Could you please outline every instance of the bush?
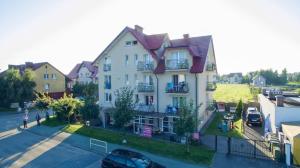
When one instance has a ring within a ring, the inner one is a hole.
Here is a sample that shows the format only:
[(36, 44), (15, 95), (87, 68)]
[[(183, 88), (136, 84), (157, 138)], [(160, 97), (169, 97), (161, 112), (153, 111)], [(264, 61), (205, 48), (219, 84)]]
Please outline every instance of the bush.
[(88, 98), (84, 100), (84, 105), (81, 109), (80, 107), (80, 113), (84, 121), (85, 120), (90, 120), (99, 118), (99, 106), (94, 102), (96, 102), (94, 98)]
[(243, 104), (242, 100), (240, 100), (237, 106), (236, 111), (237, 117), (236, 118), (237, 120), (241, 118), (242, 118)]

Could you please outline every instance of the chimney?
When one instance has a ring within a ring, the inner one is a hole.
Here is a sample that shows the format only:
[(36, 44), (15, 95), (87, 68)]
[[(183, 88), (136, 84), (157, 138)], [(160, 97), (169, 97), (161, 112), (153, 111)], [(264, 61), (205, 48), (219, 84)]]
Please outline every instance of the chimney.
[(183, 34), (184, 39), (188, 39), (189, 38), (189, 34)]
[(283, 107), (284, 103), (284, 96), (280, 95), (275, 96), (276, 98), (276, 106), (279, 107)]
[(143, 33), (143, 27), (139, 26), (140, 25), (135, 25), (135, 30), (141, 33)]

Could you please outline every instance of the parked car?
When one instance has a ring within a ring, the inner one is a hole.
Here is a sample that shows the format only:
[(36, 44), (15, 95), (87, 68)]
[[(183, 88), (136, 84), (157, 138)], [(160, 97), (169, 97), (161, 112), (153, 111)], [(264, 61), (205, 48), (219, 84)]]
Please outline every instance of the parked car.
[(248, 107), (246, 115), (247, 114), (248, 115), (250, 113), (258, 112), (257, 108), (255, 107)]
[(102, 160), (102, 164), (101, 167), (104, 168), (165, 168), (165, 166), (164, 166), (152, 161), (148, 158), (142, 154), (133, 151), (122, 149), (116, 149), (109, 154)]
[(248, 125), (252, 124), (250, 125), (255, 125), (262, 126), (263, 122), (262, 116), (260, 112), (256, 111), (251, 112), (247, 113), (246, 120), (246, 124)]

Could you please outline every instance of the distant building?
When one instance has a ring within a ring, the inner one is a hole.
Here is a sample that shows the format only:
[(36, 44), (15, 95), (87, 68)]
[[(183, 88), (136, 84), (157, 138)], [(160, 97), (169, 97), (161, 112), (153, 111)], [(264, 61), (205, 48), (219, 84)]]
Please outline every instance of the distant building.
[(258, 96), (258, 100), (260, 104), (260, 110), (262, 113), (264, 117), (265, 124), (265, 131), (267, 132), (276, 133), (276, 129), (280, 127), (283, 122), (291, 122), (300, 121), (300, 98), (298, 97), (293, 97), (278, 95), (276, 96), (276, 100), (271, 100), (267, 98), (267, 96), (261, 94), (259, 95)]
[(68, 77), (73, 81), (69, 84), (73, 86), (76, 82), (78, 82), (82, 84), (87, 84), (92, 82), (96, 84), (98, 83), (98, 76), (97, 78), (98, 69), (97, 67), (92, 65), (92, 62), (87, 61), (83, 61), (83, 62), (76, 65), (71, 71), (68, 75)]
[(266, 80), (263, 76), (259, 75), (255, 76), (252, 80), (252, 85), (258, 87), (265, 87), (266, 85)]
[(242, 73), (231, 73), (227, 75), (224, 75), (223, 80), (225, 83), (236, 84), (241, 84), (243, 79), (243, 77)]
[(34, 74), (34, 78), (33, 79), (36, 84), (35, 91), (43, 93), (48, 93), (51, 97), (56, 98), (60, 98), (66, 91), (66, 82), (70, 79), (66, 76), (60, 71), (48, 62), (35, 63), (29, 62), (24, 63), (26, 64), (16, 65), (9, 65), (8, 68), (11, 69), (15, 69), (19, 70), (20, 74), (24, 74), (25, 70), (28, 69), (32, 70)]

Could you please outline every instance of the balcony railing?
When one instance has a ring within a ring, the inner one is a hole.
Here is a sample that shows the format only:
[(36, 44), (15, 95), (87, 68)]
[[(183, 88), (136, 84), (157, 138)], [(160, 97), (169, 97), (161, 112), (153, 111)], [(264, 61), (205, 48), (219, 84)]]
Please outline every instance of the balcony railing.
[(153, 71), (154, 70), (154, 66), (153, 62), (147, 62), (139, 61), (137, 65), (137, 70), (140, 71)]
[(167, 105), (165, 113), (166, 112), (167, 113), (176, 115), (178, 113), (179, 109), (180, 108), (171, 105)]
[(138, 83), (137, 90), (139, 92), (154, 92), (154, 88), (153, 84), (143, 83)]
[(182, 60), (172, 59), (170, 60), (166, 60), (166, 70), (173, 70), (188, 69), (189, 67), (188, 60), (186, 59)]
[(135, 108), (136, 111), (147, 112), (155, 112), (155, 109), (153, 104), (145, 105), (147, 104), (140, 103), (136, 105)]
[(111, 64), (104, 64), (103, 69), (103, 71), (108, 72), (106, 71), (111, 71)]
[(111, 83), (107, 82), (105, 82), (104, 85), (104, 89), (111, 89)]
[(215, 91), (217, 87), (216, 83), (212, 82), (208, 82), (207, 85), (207, 86), (206, 90), (209, 91)]
[(210, 64), (207, 64), (206, 70), (208, 71), (212, 71), (216, 70), (216, 64), (212, 63), (208, 63)]
[(184, 82), (180, 82), (177, 84), (175, 84), (171, 82), (172, 83), (167, 83), (166, 89), (166, 93), (187, 93), (189, 92), (188, 83)]

